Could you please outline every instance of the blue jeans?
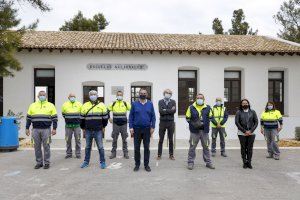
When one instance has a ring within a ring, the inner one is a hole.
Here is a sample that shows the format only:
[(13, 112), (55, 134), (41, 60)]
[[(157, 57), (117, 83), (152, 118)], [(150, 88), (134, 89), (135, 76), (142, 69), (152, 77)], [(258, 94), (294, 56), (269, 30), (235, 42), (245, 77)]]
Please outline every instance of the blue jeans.
[(85, 157), (84, 161), (88, 163), (89, 163), (90, 159), (91, 152), (92, 146), (92, 142), (94, 138), (99, 152), (100, 158), (100, 163), (104, 163), (105, 161), (105, 155), (103, 146), (103, 142), (102, 138), (103, 134), (101, 130), (97, 131), (86, 130), (86, 135), (85, 133), (86, 140)]

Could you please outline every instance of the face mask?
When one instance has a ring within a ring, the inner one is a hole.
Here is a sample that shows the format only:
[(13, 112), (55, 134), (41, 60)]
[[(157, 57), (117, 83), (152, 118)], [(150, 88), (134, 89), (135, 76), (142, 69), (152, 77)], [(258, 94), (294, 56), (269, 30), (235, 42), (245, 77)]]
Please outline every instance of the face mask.
[(69, 98), (70, 102), (74, 103), (76, 100), (76, 98), (75, 97), (71, 97)]
[(244, 109), (248, 109), (249, 107), (249, 105), (243, 105), (242, 108)]
[(221, 101), (217, 101), (216, 104), (217, 106), (221, 106), (222, 104), (222, 102)]
[(196, 103), (199, 105), (203, 105), (204, 101), (203, 99), (197, 99)]
[(165, 93), (164, 98), (168, 100), (169, 99), (171, 98), (171, 94), (166, 94)]
[(92, 95), (89, 97), (92, 102), (93, 100), (93, 102), (97, 100), (97, 96), (96, 95)]
[(140, 95), (139, 98), (143, 100), (147, 99), (146, 98), (146, 95)]
[(123, 100), (123, 96), (117, 96), (117, 100), (122, 101)]
[(46, 96), (40, 96), (38, 97), (41, 102), (46, 101)]
[(274, 108), (272, 107), (274, 106), (271, 105), (267, 106), (268, 111), (269, 110), (272, 110)]

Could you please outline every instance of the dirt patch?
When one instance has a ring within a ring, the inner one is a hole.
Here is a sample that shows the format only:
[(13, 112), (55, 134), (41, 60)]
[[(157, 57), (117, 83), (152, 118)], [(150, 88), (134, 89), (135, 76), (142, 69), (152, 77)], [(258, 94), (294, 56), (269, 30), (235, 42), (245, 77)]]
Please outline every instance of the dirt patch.
[(300, 147), (300, 141), (293, 139), (281, 139), (278, 143), (280, 147)]
[(32, 144), (31, 139), (23, 138), (19, 138), (19, 146), (23, 148), (26, 148), (33, 147)]

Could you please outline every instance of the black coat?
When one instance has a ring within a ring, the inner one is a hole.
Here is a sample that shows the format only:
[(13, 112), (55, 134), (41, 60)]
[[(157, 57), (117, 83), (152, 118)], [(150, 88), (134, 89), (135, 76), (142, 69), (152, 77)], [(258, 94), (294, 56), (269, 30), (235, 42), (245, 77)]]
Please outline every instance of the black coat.
[[(160, 116), (160, 121), (174, 121), (174, 115), (176, 112), (176, 104), (175, 100), (171, 99), (169, 103), (168, 104), (167, 106), (164, 100), (165, 99), (161, 99), (158, 104)], [(172, 109), (172, 107), (175, 107), (175, 109)]]
[(237, 127), (240, 131), (244, 133), (247, 131), (251, 131), (252, 134), (258, 126), (258, 120), (257, 115), (255, 111), (249, 108), (249, 111), (247, 112), (245, 112), (241, 109), (237, 111), (235, 118), (235, 123)]

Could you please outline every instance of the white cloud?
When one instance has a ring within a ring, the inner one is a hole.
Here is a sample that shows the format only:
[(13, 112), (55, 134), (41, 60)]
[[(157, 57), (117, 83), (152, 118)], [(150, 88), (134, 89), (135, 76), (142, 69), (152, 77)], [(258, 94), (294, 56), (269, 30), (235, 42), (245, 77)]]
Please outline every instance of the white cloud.
[(23, 25), (33, 22), (36, 18), (40, 19), (38, 30), (58, 30), (61, 25), (67, 20), (72, 18), (80, 9), (86, 17), (90, 17), (99, 12), (103, 13), (110, 23), (106, 30), (110, 32), (146, 32), (169, 33), (196, 33), (201, 32), (204, 34), (212, 34), (211, 26), (213, 18), (218, 17), (223, 21), (224, 28), (227, 29), (231, 27), (231, 19), (233, 10), (242, 8), (246, 15), (246, 19), (254, 29), (258, 29), (260, 35), (270, 35), (275, 36), (279, 29), (279, 25), (276, 25), (272, 16), (275, 15), (284, 0), (208, 0), (116, 0), (60, 0), (47, 0), (48, 4), (53, 8), (51, 12), (47, 13), (43, 13), (30, 7), (29, 5), (23, 3), (19, 11), (19, 16), (22, 20)]

